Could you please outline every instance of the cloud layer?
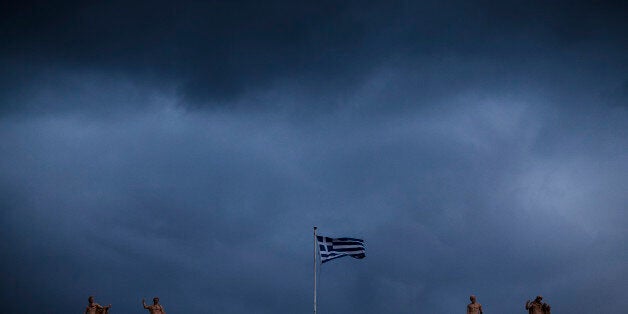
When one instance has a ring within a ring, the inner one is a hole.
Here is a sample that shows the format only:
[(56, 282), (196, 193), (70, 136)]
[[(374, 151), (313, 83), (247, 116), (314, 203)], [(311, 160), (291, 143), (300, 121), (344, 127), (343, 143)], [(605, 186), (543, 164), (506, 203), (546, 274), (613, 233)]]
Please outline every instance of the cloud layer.
[(319, 276), (319, 310), (328, 313), (449, 313), (462, 310), (470, 294), (476, 294), (487, 312), (517, 313), (528, 299), (541, 293), (558, 312), (615, 312), (628, 305), (622, 296), (626, 281), (626, 180), (628, 168), (627, 52), (620, 3), (554, 5), (512, 2), (501, 4), (431, 3), (364, 6), (353, 2), (300, 5), (283, 3), (129, 4), (127, 3), (16, 6), (3, 9), (0, 108), (0, 232), (3, 252), (0, 299), (8, 312), (33, 312), (44, 307), (49, 314), (81, 310), (90, 294), (120, 313), (139, 311), (141, 297), (159, 296), (170, 313), (294, 313), (312, 310), (312, 225), (325, 235), (363, 237), (367, 243), (366, 260), (339, 260), (322, 266)]

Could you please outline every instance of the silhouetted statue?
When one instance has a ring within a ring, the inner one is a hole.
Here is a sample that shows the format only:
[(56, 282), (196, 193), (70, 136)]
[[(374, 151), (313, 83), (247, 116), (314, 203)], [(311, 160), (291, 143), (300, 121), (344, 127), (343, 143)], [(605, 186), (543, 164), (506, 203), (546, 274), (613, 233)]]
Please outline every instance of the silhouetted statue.
[(108, 304), (110, 305), (104, 307), (94, 302), (94, 298), (93, 296), (89, 296), (88, 301), (89, 303), (85, 310), (85, 314), (107, 314), (109, 309), (111, 308), (111, 304)]
[(146, 299), (142, 299), (142, 304), (145, 309), (148, 309), (150, 314), (166, 314), (166, 313), (161, 304), (159, 304), (159, 298), (157, 297), (156, 296), (153, 300), (154, 304), (152, 305), (146, 305), (145, 300)]
[(483, 313), (481, 304), (479, 303), (477, 303), (475, 295), (471, 295), (470, 298), (471, 303), (467, 305), (467, 314), (481, 314)]
[(538, 295), (534, 301), (527, 300), (525, 307), (527, 311), (528, 309), (529, 314), (550, 314), (551, 308), (548, 303), (543, 303), (542, 300), (542, 296)]

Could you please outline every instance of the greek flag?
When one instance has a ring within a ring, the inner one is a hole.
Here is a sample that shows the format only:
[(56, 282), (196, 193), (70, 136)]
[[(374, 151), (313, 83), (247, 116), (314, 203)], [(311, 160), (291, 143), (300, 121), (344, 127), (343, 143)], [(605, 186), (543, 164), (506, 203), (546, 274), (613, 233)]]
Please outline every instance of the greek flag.
[(365, 257), (365, 251), (364, 242), (362, 239), (350, 238), (333, 238), (321, 236), (317, 236), (317, 240), (319, 245), (319, 251), (321, 259), (321, 264), (331, 260), (345, 256), (350, 256), (354, 258), (361, 259)]

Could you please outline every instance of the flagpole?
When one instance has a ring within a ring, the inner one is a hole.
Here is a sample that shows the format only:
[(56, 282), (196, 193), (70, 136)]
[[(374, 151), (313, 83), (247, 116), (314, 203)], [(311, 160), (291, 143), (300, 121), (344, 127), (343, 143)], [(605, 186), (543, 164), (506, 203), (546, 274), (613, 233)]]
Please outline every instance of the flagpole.
[(317, 257), (316, 255), (317, 251), (316, 252), (317, 246), (317, 236), (316, 232), (317, 228), (316, 226), (313, 227), (314, 239), (314, 255), (313, 253), (314, 260), (314, 264), (313, 262), (314, 268), (314, 301), (313, 299), (314, 314), (317, 314), (317, 298), (316, 294), (317, 290), (317, 275), (316, 271)]

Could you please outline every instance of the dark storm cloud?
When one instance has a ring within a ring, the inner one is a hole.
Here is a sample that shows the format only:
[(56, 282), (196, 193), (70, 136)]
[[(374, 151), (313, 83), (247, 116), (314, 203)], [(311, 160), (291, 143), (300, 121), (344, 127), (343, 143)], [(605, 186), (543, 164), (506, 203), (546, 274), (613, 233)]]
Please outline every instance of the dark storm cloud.
[(311, 311), (311, 227), (316, 224), (325, 235), (363, 237), (368, 241), (366, 260), (340, 260), (324, 265), (320, 275), (320, 313), (452, 313), (464, 307), (469, 294), (477, 294), (488, 312), (517, 313), (526, 299), (542, 293), (558, 312), (615, 312), (628, 306), (623, 296), (626, 274), (626, 191), (628, 112), (626, 87), (628, 68), (623, 3), (536, 3), (514, 1), (494, 3), (396, 3), (367, 6), (356, 2), (301, 4), (277, 2), (129, 3), (3, 3), (0, 97), (0, 233), (3, 253), (0, 302), (9, 313), (44, 311), (52, 314), (80, 311), (91, 293), (102, 303), (113, 303), (116, 314), (138, 311), (140, 298), (159, 295), (170, 313), (295, 313)]
[[(626, 27), (622, 13), (626, 11), (622, 3), (568, 3), (558, 4), (519, 2), (506, 2), (477, 4), (465, 2), (428, 2), (416, 3), (398, 2), (365, 6), (352, 2), (319, 2), (307, 4), (280, 1), (268, 2), (214, 2), (175, 3), (137, 3), (117, 2), (95, 3), (19, 3), (5, 8), (2, 24), (4, 83), (20, 91), (31, 77), (54, 66), (58, 69), (78, 69), (123, 75), (144, 80), (165, 81), (177, 87), (187, 101), (199, 106), (225, 104), (244, 93), (256, 92), (287, 81), (315, 96), (320, 94), (347, 95), (378, 67), (394, 60), (421, 57), (421, 64), (414, 68), (427, 82), (435, 74), (421, 68), (441, 61), (443, 56), (454, 57), (451, 69), (466, 65), (467, 57), (490, 58), (489, 66), (508, 73), (515, 64), (541, 64), (565, 57), (565, 53), (598, 47), (609, 53), (608, 58), (615, 60), (625, 54), (626, 40), (622, 30)], [(473, 65), (475, 71), (485, 75), (494, 75), (494, 71)], [(452, 84), (466, 84), (468, 76), (451, 79)], [(495, 79), (502, 80), (512, 77), (502, 73)], [(334, 102), (323, 97), (319, 104)]]

